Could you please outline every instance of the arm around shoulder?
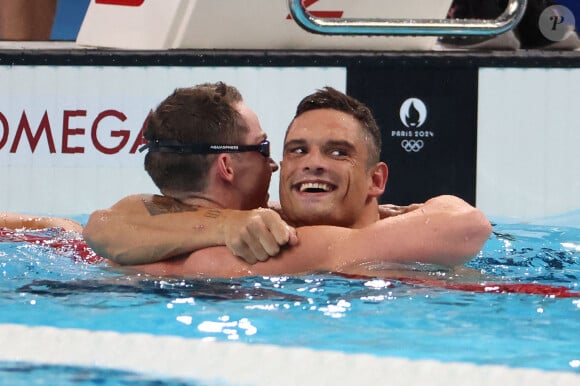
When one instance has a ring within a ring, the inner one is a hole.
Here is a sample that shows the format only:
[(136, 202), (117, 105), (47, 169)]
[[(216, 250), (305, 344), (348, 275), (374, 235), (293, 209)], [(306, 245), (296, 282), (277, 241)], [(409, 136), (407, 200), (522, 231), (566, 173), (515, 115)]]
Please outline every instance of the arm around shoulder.
[[(156, 196), (145, 194), (140, 195), (132, 195), (125, 197), (109, 208), (95, 211), (90, 216), (83, 232), (83, 236), (91, 248), (100, 255), (121, 265), (129, 265), (155, 262), (193, 250), (189, 240), (203, 239), (206, 235), (197, 237), (186, 224), (179, 213), (172, 213), (170, 208), (166, 212), (151, 210)], [(203, 244), (202, 248), (211, 245), (211, 239), (208, 244)]]
[(418, 236), (422, 238), (426, 256), (430, 258), (432, 263), (453, 266), (462, 265), (479, 253), (491, 234), (491, 224), (481, 211), (458, 197), (450, 195), (441, 195), (428, 200), (421, 208), (408, 214), (415, 226), (416, 232), (414, 237), (410, 234), (408, 238), (413, 238)]
[(480, 211), (460, 199), (450, 196), (441, 196), (430, 200), (417, 209), (397, 216), (381, 220), (365, 228), (356, 229), (328, 226), (310, 226), (297, 228), (298, 242), (290, 248), (284, 248), (278, 257), (252, 265), (234, 257), (228, 249), (224, 248), (205, 249), (194, 253), (187, 258), (170, 260), (156, 264), (138, 267), (143, 271), (160, 275), (170, 275), (190, 277), (232, 277), (250, 275), (297, 274), (325, 271), (358, 274), (365, 274), (366, 263), (392, 263), (413, 264), (418, 262), (450, 266), (462, 265), (479, 251), (489, 236), (491, 229), (490, 224)]
[(121, 265), (143, 264), (155, 262), (203, 248), (219, 244), (223, 232), (214, 214), (207, 215), (207, 209), (184, 205), (170, 198), (151, 195), (132, 195), (122, 199), (110, 208), (96, 211), (90, 216), (83, 233), (84, 238), (96, 253)]
[(464, 264), (479, 252), (489, 237), (492, 226), (482, 212), (458, 197), (446, 195), (432, 198), (415, 210), (396, 216), (383, 219), (365, 228), (352, 230), (335, 241), (333, 249), (340, 258), (335, 258), (333, 264), (341, 263), (340, 269), (344, 272), (348, 271), (348, 267), (370, 262), (388, 262), (406, 264), (422, 263), (442, 265), (452, 267)]
[(144, 264), (156, 262), (213, 246), (225, 245), (236, 255), (251, 263), (266, 260), (280, 251), (280, 246), (295, 242), (295, 231), (284, 222), (276, 212), (266, 209), (259, 209), (244, 211), (202, 207), (184, 204), (170, 197), (146, 195), (135, 195), (126, 197), (110, 208), (94, 212), (90, 217), (83, 234), (88, 244), (100, 255), (122, 265)]

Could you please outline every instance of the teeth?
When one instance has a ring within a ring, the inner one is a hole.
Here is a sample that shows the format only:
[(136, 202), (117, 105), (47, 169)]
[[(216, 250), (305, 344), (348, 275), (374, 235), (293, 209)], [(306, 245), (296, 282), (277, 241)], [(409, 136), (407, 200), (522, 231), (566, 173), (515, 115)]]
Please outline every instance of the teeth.
[(300, 185), (299, 192), (303, 192), (307, 190), (320, 190), (326, 192), (330, 191), (331, 187), (327, 184), (323, 183), (304, 183)]

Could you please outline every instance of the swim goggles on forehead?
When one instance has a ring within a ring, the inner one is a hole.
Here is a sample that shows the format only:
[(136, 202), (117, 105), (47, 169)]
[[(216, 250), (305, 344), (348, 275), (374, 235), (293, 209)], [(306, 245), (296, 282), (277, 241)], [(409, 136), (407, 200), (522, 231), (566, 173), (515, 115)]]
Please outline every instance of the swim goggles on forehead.
[(265, 140), (256, 145), (230, 145), (208, 144), (183, 144), (174, 140), (151, 140), (147, 143), (139, 148), (139, 153), (147, 150), (151, 152), (176, 153), (183, 154), (212, 154), (227, 153), (250, 152), (256, 151), (265, 157), (270, 157), (270, 142)]

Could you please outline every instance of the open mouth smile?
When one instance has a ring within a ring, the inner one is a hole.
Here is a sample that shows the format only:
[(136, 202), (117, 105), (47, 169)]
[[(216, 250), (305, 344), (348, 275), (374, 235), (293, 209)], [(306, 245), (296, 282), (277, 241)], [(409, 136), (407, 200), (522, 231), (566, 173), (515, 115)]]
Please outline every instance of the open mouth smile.
[(296, 189), (301, 193), (325, 193), (330, 192), (336, 189), (334, 185), (322, 182), (306, 182), (300, 183), (295, 185), (295, 189)]

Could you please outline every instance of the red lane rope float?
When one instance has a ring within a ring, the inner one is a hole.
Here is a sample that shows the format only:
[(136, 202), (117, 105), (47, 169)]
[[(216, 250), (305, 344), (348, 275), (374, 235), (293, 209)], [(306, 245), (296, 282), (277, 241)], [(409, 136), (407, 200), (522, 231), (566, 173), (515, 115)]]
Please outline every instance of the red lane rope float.
[(508, 293), (529, 294), (549, 296), (564, 298), (573, 298), (580, 297), (580, 293), (571, 291), (567, 288), (562, 286), (555, 286), (542, 284), (528, 283), (451, 283), (438, 280), (427, 280), (411, 278), (399, 278), (396, 280), (412, 284), (423, 284), (433, 286), (439, 286), (448, 289), (473, 292), (488, 293)]
[[(567, 288), (562, 286), (554, 286), (542, 284), (526, 283), (468, 283), (446, 282), (442, 280), (400, 277), (385, 278), (409, 284), (415, 284), (461, 291), (480, 293), (510, 293), (539, 295), (562, 298), (580, 298), (580, 293), (574, 292)], [(16, 232), (12, 229), (0, 228), (0, 242), (26, 242), (49, 247), (66, 252), (73, 252), (73, 260), (77, 262), (85, 262), (91, 264), (102, 263), (105, 259), (97, 255), (86, 243), (83, 239), (55, 239), (48, 236), (25, 234)], [(356, 274), (349, 274), (339, 273), (339, 275), (347, 278), (358, 279), (368, 279), (373, 277)]]
[(20, 233), (12, 229), (4, 228), (0, 228), (0, 242), (27, 242), (35, 245), (46, 246), (62, 252), (72, 252), (72, 259), (76, 262), (83, 262), (91, 264), (96, 264), (105, 261), (105, 259), (97, 255), (82, 238), (66, 239), (62, 238), (58, 239), (48, 236), (29, 234)]
[[(565, 298), (580, 298), (580, 293), (571, 291), (570, 289), (562, 286), (555, 286), (542, 284), (526, 283), (468, 283), (446, 282), (441, 280), (431, 279), (412, 278), (402, 277), (394, 277), (390, 278), (386, 277), (385, 280), (394, 280), (409, 284), (415, 284), (461, 291), (479, 293), (513, 293), (520, 294), (541, 295), (550, 297)], [(361, 279), (368, 279), (372, 276), (341, 274), (339, 275), (343, 277)]]

